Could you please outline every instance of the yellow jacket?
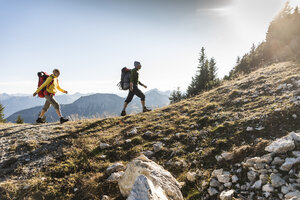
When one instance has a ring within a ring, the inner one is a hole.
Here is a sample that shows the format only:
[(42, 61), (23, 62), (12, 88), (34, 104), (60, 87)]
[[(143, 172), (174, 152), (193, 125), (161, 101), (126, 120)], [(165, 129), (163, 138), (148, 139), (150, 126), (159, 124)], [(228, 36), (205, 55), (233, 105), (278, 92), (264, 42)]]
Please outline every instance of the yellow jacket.
[[(64, 93), (66, 91), (60, 88), (58, 80), (56, 76), (52, 75), (50, 75), (42, 85), (37, 89), (36, 93), (40, 92), (44, 87), (48, 87), (46, 88), (47, 92), (48, 92), (52, 94), (56, 94), (57, 90), (58, 90)], [(53, 79), (53, 83), (50, 85), (48, 84), (50, 84)]]

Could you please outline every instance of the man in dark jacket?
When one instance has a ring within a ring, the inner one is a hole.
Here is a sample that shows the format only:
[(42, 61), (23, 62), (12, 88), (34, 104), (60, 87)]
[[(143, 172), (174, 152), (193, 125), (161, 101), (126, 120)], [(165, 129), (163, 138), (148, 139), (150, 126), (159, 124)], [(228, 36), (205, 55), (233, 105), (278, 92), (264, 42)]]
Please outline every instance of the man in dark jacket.
[(126, 114), (126, 109), (128, 105), (132, 100), (135, 94), (137, 96), (141, 99), (141, 103), (143, 108), (143, 112), (152, 111), (146, 107), (145, 104), (145, 96), (142, 91), (138, 88), (138, 84), (146, 88), (148, 87), (139, 81), (139, 75), (138, 71), (140, 70), (142, 66), (141, 66), (140, 62), (136, 61), (135, 60), (134, 65), (135, 68), (131, 70), (130, 82), (130, 86), (129, 93), (124, 103), (124, 106), (122, 111), (121, 116), (125, 116)]

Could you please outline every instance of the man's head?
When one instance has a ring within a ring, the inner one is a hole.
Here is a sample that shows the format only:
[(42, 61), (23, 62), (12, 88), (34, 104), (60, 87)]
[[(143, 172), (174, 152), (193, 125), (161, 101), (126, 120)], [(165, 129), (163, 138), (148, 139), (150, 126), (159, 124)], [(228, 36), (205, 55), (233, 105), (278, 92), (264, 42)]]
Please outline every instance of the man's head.
[(53, 73), (57, 78), (60, 74), (60, 73), (59, 69), (55, 69), (54, 68)]
[(135, 68), (140, 69), (141, 69), (141, 63), (137, 61), (135, 61), (134, 64)]

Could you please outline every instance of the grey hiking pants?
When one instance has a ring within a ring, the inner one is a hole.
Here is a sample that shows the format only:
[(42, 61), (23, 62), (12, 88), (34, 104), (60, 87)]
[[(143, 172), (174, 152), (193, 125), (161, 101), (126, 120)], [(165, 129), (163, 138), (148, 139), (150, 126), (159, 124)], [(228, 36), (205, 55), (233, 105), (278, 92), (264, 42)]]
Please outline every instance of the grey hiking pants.
[(46, 113), (50, 107), (51, 104), (57, 111), (58, 108), (58, 110), (60, 109), (60, 105), (58, 103), (55, 99), (54, 96), (50, 95), (45, 95), (46, 102), (45, 103), (43, 109)]

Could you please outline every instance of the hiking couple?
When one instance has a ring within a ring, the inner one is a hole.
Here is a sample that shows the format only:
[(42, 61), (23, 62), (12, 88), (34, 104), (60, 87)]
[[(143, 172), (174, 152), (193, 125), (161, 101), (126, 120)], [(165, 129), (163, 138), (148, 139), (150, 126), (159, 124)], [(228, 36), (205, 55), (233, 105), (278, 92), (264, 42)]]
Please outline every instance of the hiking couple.
[[(64, 123), (70, 121), (62, 116), (59, 103), (56, 101), (54, 97), (58, 89), (63, 93), (68, 94), (68, 92), (60, 88), (58, 80), (60, 73), (59, 69), (54, 69), (52, 74), (50, 76), (43, 72), (38, 72), (39, 80), (39, 87), (33, 95), (34, 96), (38, 95), (40, 97), (45, 97), (46, 101), (42, 110), (37, 120), (36, 119), (36, 123), (45, 123), (42, 119), (50, 107), (51, 104), (55, 109), (57, 114), (60, 118), (60, 123)], [(129, 88), (121, 88), (124, 89), (129, 89), (128, 95), (124, 103), (123, 109), (121, 113), (121, 117), (126, 115), (126, 109), (128, 105), (132, 100), (135, 94), (141, 99), (141, 103), (143, 108), (143, 112), (152, 111), (145, 106), (145, 96), (142, 92), (138, 87), (138, 84), (146, 88), (148, 87), (139, 81), (139, 75), (138, 71), (142, 68), (140, 62), (134, 61), (134, 69), (126, 71), (129, 79), (128, 84)]]

